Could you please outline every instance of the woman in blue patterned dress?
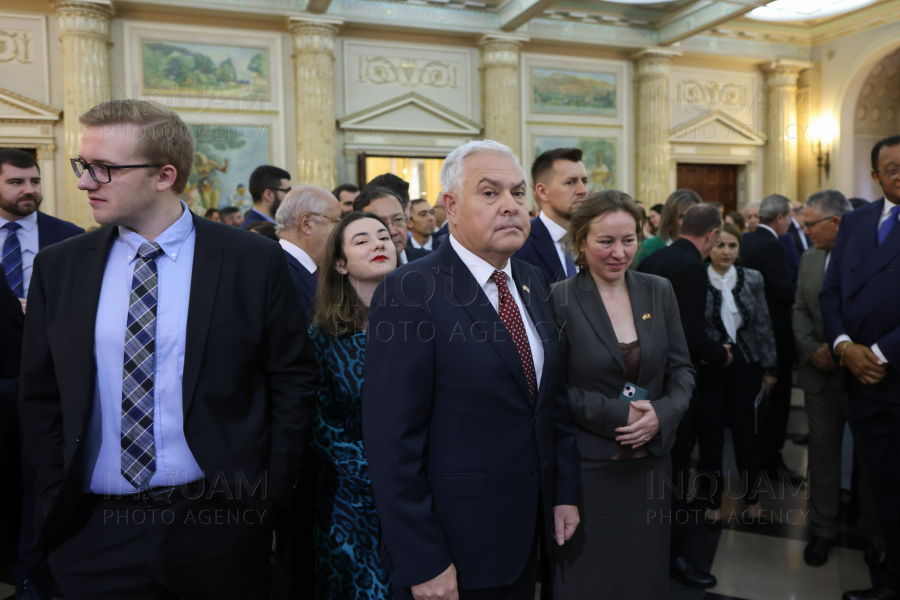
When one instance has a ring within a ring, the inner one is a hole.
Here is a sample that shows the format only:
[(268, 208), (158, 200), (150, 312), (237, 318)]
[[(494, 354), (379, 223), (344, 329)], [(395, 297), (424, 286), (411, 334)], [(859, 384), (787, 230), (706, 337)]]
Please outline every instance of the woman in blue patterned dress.
[(324, 267), (315, 301), (315, 310), (310, 333), (320, 365), (320, 379), (312, 447), (324, 465), (318, 482), (314, 540), (316, 555), (316, 594), (318, 600), (379, 600), (392, 598), (389, 572), (380, 564), (378, 552), (379, 526), (363, 442), (361, 411), (365, 339), (369, 305), (377, 284), (397, 266), (397, 253), (386, 224), (373, 214), (355, 212), (346, 216), (332, 232), (323, 262)]

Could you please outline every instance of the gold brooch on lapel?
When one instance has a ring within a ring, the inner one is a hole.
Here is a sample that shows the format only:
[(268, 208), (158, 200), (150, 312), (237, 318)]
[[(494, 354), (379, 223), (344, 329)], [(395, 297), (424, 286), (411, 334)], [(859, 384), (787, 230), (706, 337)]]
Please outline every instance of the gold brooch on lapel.
[(523, 285), (522, 288), (526, 293), (530, 293), (530, 289), (525, 285)]
[(649, 313), (645, 314), (644, 314), (642, 318), (644, 320), (650, 319), (651, 318), (651, 314)]

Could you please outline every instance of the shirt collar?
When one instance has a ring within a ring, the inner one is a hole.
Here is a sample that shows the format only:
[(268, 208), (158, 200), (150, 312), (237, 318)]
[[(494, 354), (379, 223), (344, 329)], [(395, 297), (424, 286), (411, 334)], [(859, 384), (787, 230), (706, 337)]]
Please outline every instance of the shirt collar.
[(566, 229), (553, 221), (542, 211), (539, 215), (539, 218), (547, 228), (553, 241), (558, 243), (567, 233)]
[(303, 267), (313, 274), (317, 270), (317, 266), (314, 260), (300, 247), (284, 239), (280, 239), (279, 242), (283, 249), (300, 262)]
[(737, 274), (735, 266), (733, 264), (724, 275), (720, 275), (713, 267), (712, 265), (709, 265), (707, 269), (710, 278), (714, 280), (719, 280), (730, 286), (732, 281), (736, 281)]
[(250, 209), (252, 210), (250, 211), (254, 212), (263, 218), (267, 221), (272, 223), (276, 223), (275, 219), (258, 210), (255, 207)]
[[(19, 224), (24, 231), (31, 232), (37, 225), (38, 212), (36, 211), (14, 222)], [(11, 221), (0, 216), (0, 227)]]
[(889, 215), (892, 209), (898, 205), (892, 202), (885, 197), (884, 198), (884, 206), (882, 216), (886, 216)]
[[(165, 255), (176, 261), (180, 248), (193, 230), (194, 226), (191, 212), (182, 200), (181, 204), (183, 211), (181, 217), (154, 240), (161, 248)], [(128, 252), (127, 257), (130, 263), (137, 258), (137, 252), (142, 244), (149, 242), (137, 233), (123, 226), (118, 226), (119, 239), (126, 245)]]
[(779, 238), (778, 234), (772, 228), (767, 225), (762, 224), (758, 224), (757, 229), (761, 228), (766, 230), (770, 232), (777, 238)]
[[(486, 261), (473, 253), (467, 249), (450, 234), (449, 239), (452, 246), (462, 261), (469, 269), (475, 279), (482, 288), (487, 284), (496, 269)], [(506, 274), (508, 281), (512, 280), (511, 261), (507, 260), (503, 268), (499, 270)]]

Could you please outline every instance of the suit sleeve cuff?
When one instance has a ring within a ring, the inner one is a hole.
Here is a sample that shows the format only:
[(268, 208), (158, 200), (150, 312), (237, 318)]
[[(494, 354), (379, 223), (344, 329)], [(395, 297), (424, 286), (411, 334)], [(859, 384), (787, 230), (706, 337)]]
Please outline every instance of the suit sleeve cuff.
[(837, 346), (843, 342), (850, 342), (852, 341), (850, 337), (845, 334), (841, 334), (843, 335), (838, 336), (834, 342), (832, 348), (834, 350), (836, 350)]
[(876, 343), (871, 346), (872, 351), (883, 363), (888, 364), (889, 361), (887, 359), (880, 349), (877, 343)]

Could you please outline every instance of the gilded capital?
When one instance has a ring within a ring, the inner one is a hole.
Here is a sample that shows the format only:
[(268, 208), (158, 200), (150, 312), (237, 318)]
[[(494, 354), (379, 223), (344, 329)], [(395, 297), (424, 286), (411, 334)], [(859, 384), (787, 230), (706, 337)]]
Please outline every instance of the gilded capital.
[(96, 2), (84, 0), (52, 0), (51, 4), (58, 19), (61, 35), (81, 35), (101, 38), (111, 44), (110, 30), (111, 20), (116, 13), (111, 2)]
[(288, 27), (292, 34), (295, 53), (313, 53), (317, 52), (327, 54), (333, 57), (334, 41), (343, 20), (323, 17), (291, 17), (288, 21)]
[(764, 81), (766, 86), (787, 87), (796, 87), (798, 84), (798, 78), (801, 72), (810, 68), (812, 64), (805, 61), (783, 60), (761, 63), (759, 66), (764, 75)]
[(518, 68), (519, 54), (522, 42), (529, 39), (520, 36), (504, 35), (485, 35), (480, 39), (478, 43), (480, 50), (480, 62), (479, 67), (482, 69), (488, 67), (511, 67)]
[(680, 52), (662, 48), (649, 48), (632, 55), (632, 59), (635, 63), (635, 73), (638, 78), (657, 77), (668, 77), (672, 63), (673, 57), (682, 55)]

